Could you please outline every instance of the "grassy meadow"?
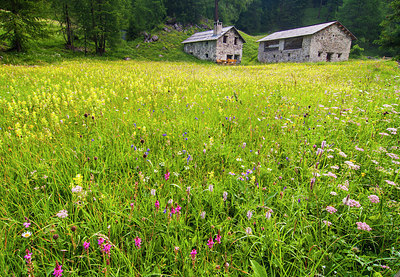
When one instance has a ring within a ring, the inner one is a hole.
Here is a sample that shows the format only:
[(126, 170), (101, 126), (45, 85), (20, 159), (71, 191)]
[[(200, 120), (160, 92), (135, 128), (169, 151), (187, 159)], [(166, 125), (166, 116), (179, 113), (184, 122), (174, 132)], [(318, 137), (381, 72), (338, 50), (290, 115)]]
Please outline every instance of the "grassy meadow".
[(134, 61), (98, 61), (82, 60), (42, 66), (0, 65), (0, 276), (326, 276), (392, 276), (400, 270), (400, 129), (400, 71), (393, 61), (358, 61), (324, 64), (281, 64), (227, 67), (210, 64)]

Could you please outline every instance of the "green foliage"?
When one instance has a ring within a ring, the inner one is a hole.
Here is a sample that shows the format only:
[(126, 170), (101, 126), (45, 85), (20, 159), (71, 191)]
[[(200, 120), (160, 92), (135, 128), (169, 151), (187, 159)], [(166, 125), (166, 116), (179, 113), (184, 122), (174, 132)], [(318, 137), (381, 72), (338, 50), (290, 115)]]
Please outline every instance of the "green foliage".
[(350, 51), (350, 57), (353, 58), (358, 58), (362, 57), (364, 52), (364, 48), (362, 48), (357, 44), (353, 45)]
[(3, 29), (3, 33), (0, 36), (0, 40), (5, 40), (9, 41), (11, 50), (15, 50), (18, 52), (25, 50), (29, 41), (38, 39), (46, 35), (43, 30), (45, 23), (41, 18), (45, 11), (45, 0), (0, 0), (0, 29)]
[(338, 20), (345, 26), (357, 37), (360, 44), (365, 47), (371, 47), (373, 41), (379, 37), (381, 30), (380, 24), (384, 18), (383, 11), (383, 1), (379, 0), (344, 0), (343, 4), (340, 8), (337, 15)]
[(389, 14), (386, 18), (382, 23), (383, 30), (380, 36), (379, 40), (375, 41), (379, 44), (385, 49), (390, 50), (392, 54), (397, 55), (400, 60), (400, 0), (393, 0), (390, 4)]

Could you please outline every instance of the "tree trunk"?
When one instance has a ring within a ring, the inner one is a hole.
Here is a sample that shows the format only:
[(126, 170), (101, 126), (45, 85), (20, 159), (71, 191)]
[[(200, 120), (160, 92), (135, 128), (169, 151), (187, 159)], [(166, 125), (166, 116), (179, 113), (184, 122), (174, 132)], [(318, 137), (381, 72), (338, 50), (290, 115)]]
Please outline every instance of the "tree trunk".
[(93, 1), (91, 1), (91, 9), (92, 23), (93, 39), (93, 40), (95, 44), (96, 54), (98, 51), (98, 43), (96, 27), (95, 21), (95, 17), (94, 10)]
[(65, 4), (64, 7), (64, 13), (66, 25), (66, 31), (67, 39), (66, 46), (68, 49), (72, 49), (74, 48), (73, 43), (73, 32), (71, 24), (71, 20), (69, 16), (68, 4)]

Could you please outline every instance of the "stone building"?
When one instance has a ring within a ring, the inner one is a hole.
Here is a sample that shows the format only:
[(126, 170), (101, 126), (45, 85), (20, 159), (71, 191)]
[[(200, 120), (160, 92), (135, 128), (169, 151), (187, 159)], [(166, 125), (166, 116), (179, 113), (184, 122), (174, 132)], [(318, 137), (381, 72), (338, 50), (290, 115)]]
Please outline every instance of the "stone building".
[(338, 21), (330, 22), (306, 27), (277, 32), (259, 40), (258, 61), (263, 62), (271, 63), (278, 62), (321, 62), (325, 61), (332, 62), (348, 60), (352, 41), (357, 38)]
[(242, 48), (245, 41), (234, 26), (226, 27), (222, 28), (222, 22), (218, 21), (214, 23), (214, 29), (208, 31), (196, 33), (181, 43), (184, 43), (184, 51), (202, 60), (208, 60), (216, 62), (221, 60), (225, 61), (230, 60), (236, 60), (236, 63), (240, 63), (242, 58)]

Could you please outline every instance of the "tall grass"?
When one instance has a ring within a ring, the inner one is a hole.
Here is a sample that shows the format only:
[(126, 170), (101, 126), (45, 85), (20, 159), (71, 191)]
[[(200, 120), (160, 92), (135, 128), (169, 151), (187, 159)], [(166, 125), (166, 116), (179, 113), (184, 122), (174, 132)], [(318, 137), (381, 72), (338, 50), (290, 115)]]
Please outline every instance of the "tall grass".
[[(243, 276), (247, 275), (290, 276), (389, 276), (400, 270), (399, 225), (399, 112), (400, 74), (394, 62), (369, 61), (334, 64), (287, 64), (239, 67), (177, 63), (83, 61), (36, 67), (0, 66), (0, 194), (0, 276), (51, 276), (60, 264), (63, 276), (209, 276), (216, 275)], [(357, 222), (366, 223), (372, 230), (361, 226)]]

